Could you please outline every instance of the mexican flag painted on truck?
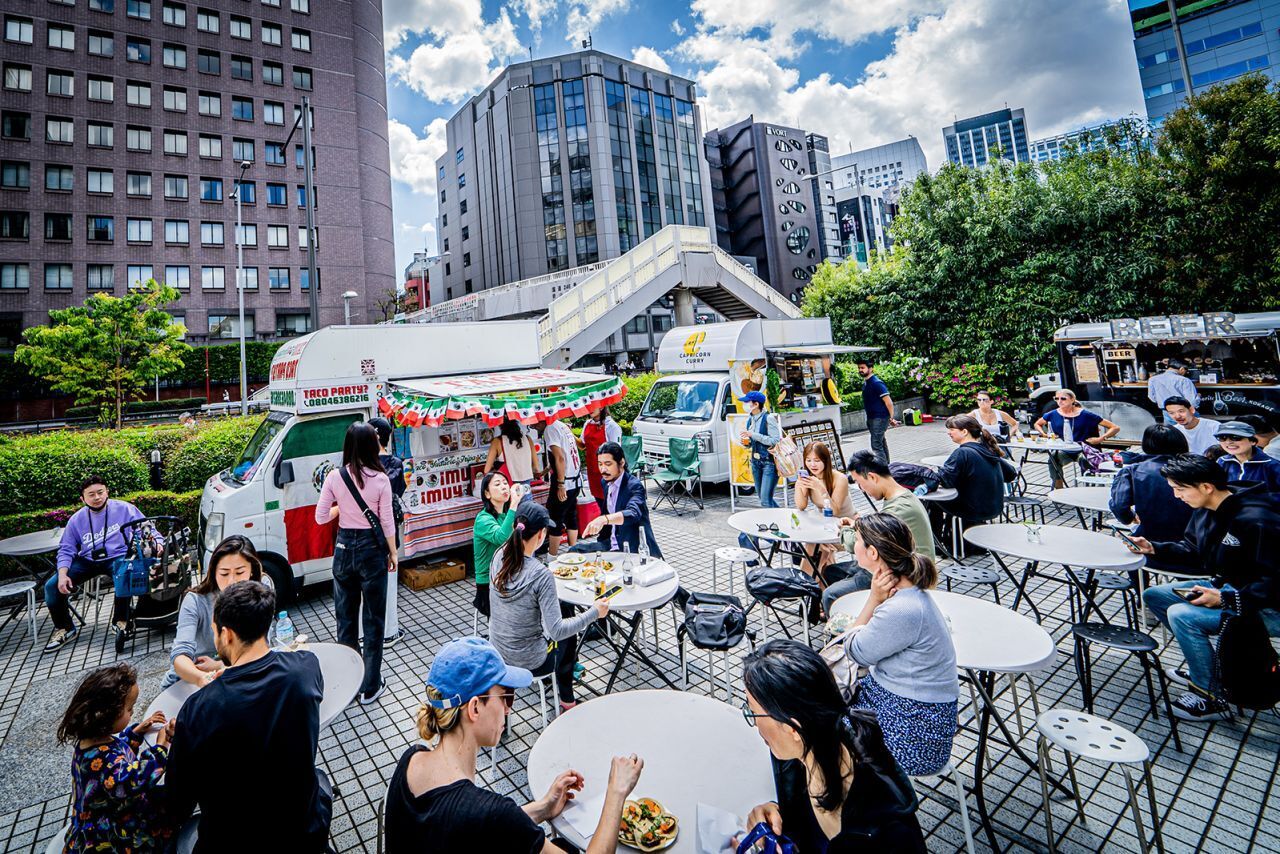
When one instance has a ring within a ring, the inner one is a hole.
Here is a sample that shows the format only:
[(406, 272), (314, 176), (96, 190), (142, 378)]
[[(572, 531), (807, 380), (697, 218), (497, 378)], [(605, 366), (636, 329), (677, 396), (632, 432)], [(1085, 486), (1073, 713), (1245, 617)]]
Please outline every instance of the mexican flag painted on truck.
[(362, 420), (360, 414), (346, 413), (339, 415), (302, 420), (286, 433), (282, 446), (281, 460), (293, 463), (294, 481), (283, 487), (283, 500), (285, 531), (289, 563), (296, 565), (309, 561), (332, 558), (337, 530), (337, 520), (320, 526), (315, 522), (315, 513), (320, 491), (326, 475), (341, 464), (341, 454), (346, 431), (351, 422)]

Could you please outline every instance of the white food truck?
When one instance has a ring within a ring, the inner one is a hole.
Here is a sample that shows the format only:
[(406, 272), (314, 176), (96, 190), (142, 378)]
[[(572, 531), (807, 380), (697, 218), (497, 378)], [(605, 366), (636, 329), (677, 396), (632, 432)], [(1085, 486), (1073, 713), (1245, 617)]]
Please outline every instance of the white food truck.
[[(404, 459), (407, 484), (401, 553), (408, 558), (470, 543), (480, 501), (474, 497), (497, 426), (509, 414), (527, 425), (557, 417), (585, 415), (592, 409), (620, 400), (626, 389), (616, 377), (542, 368), (535, 321), (328, 327), (286, 343), (273, 358), (270, 377), (270, 412), (232, 467), (208, 479), (200, 504), (201, 565), (223, 537), (238, 533), (252, 540), (284, 602), (298, 585), (330, 579), (337, 522), (319, 526), (313, 517), (324, 477), (340, 463), (344, 436), (349, 424), (383, 414), (394, 425), (395, 453)], [(534, 498), (545, 503), (546, 485), (534, 484)]]
[(768, 369), (776, 370), (781, 384), (781, 421), (785, 429), (800, 423), (831, 422), (838, 433), (840, 422), (840, 403), (833, 363), (834, 355), (873, 351), (877, 348), (833, 345), (829, 318), (776, 320), (759, 319), (673, 328), (665, 334), (659, 349), (656, 369), (666, 375), (653, 384), (632, 429), (642, 439), (646, 457), (657, 462), (669, 458), (669, 438), (693, 439), (698, 442), (703, 481), (726, 482), (731, 471), (728, 419), (747, 410), (737, 399), (748, 391), (765, 390)]

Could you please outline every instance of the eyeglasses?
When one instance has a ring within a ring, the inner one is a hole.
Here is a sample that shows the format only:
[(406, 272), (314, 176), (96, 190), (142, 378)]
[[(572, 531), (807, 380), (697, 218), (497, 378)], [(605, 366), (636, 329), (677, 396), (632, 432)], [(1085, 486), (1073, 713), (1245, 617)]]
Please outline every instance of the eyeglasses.
[(1073, 398), (1066, 396), (1055, 396), (1054, 400), (1061, 401), (1068, 401)]
[(757, 718), (769, 718), (770, 716), (765, 713), (756, 713), (751, 711), (749, 705), (744, 701), (740, 707), (742, 714), (748, 725), (754, 728), (757, 726), (756, 721)]
[(765, 532), (778, 533), (780, 530), (779, 526), (776, 522), (768, 524), (762, 523), (757, 523), (756, 527), (759, 532)]

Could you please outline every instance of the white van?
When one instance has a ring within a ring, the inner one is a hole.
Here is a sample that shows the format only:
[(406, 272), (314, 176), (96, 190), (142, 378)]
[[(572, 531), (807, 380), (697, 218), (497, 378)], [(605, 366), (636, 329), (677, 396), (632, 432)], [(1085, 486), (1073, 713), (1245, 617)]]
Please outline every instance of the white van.
[(780, 320), (760, 319), (672, 328), (664, 337), (658, 352), (657, 370), (670, 375), (655, 381), (633, 425), (633, 433), (641, 437), (646, 457), (659, 462), (669, 457), (669, 438), (693, 439), (698, 442), (704, 482), (727, 482), (730, 472), (727, 417), (747, 410), (737, 399), (748, 391), (763, 390), (769, 368), (777, 372), (783, 387), (783, 406), (799, 410), (780, 415), (784, 428), (794, 423), (831, 420), (839, 430), (840, 410), (833, 355), (873, 351), (877, 348), (833, 345), (829, 318), (808, 318)]

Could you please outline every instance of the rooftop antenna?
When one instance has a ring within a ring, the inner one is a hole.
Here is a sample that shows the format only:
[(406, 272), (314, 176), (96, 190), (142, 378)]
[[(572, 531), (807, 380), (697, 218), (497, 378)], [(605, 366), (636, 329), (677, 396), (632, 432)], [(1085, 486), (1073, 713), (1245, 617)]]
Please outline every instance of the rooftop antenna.
[(534, 61), (534, 50), (532, 44), (528, 46), (528, 50), (531, 62)]
[(581, 43), (583, 49), (588, 50), (592, 49), (592, 36), (590, 32), (588, 32), (587, 37), (583, 39)]

